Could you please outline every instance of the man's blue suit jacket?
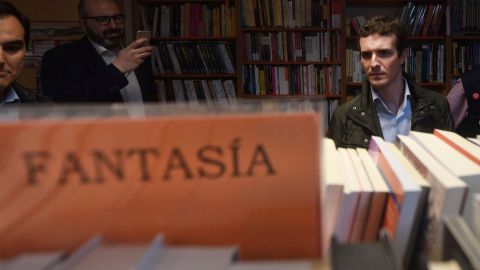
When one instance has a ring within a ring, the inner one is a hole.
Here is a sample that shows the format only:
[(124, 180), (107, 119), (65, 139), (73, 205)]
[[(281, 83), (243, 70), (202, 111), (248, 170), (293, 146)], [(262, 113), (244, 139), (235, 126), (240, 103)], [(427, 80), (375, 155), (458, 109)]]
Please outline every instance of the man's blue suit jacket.
[[(43, 94), (53, 98), (55, 102), (124, 102), (119, 90), (128, 85), (128, 79), (112, 64), (106, 65), (101, 57), (90, 42), (87, 36), (77, 41), (58, 46), (46, 52), (42, 58), (41, 73), (41, 82)], [(147, 58), (135, 71), (141, 90), (144, 102), (154, 101), (158, 101), (155, 81), (151, 65), (150, 58)]]

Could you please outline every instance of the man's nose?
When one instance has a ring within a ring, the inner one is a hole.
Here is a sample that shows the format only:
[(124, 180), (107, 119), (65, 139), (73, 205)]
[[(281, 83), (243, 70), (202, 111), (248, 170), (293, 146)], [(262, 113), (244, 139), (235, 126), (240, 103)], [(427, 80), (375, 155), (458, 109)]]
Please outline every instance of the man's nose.
[(117, 24), (115, 22), (113, 18), (110, 18), (110, 20), (108, 24), (107, 23), (108, 28), (116, 28)]
[(379, 65), (380, 63), (378, 58), (376, 54), (372, 54), (371, 61), (370, 65), (373, 67), (375, 67)]
[(0, 62), (2, 65), (5, 61), (4, 57), (5, 51), (4, 53), (3, 48), (0, 47)]

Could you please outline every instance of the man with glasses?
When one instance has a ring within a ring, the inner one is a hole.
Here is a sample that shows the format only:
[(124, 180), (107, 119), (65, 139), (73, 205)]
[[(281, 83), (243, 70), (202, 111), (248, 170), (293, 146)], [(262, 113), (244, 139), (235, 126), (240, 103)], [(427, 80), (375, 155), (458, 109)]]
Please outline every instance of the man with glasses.
[(151, 56), (152, 47), (147, 44), (146, 38), (138, 39), (125, 48), (122, 44), (125, 27), (125, 15), (121, 12), (117, 3), (113, 0), (80, 0), (78, 6), (79, 24), (86, 34), (83, 38), (78, 41), (59, 46), (46, 52), (42, 58), (41, 79), (43, 93), (58, 102), (124, 102), (130, 104), (138, 104), (143, 102), (158, 101), (156, 87), (150, 62), (147, 58)]

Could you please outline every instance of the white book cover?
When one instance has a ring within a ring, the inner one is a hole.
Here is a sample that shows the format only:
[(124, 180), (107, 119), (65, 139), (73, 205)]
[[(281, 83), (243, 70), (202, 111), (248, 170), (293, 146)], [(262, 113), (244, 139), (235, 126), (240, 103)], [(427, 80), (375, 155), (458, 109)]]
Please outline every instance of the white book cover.
[(351, 237), (357, 213), (357, 209), (361, 194), (361, 188), (356, 178), (355, 171), (351, 170), (354, 166), (349, 156), (347, 149), (343, 148), (338, 148), (337, 150), (341, 159), (344, 171), (346, 176), (343, 194), (334, 228), (334, 234), (339, 243), (351, 243)]
[(198, 104), (198, 98), (196, 93), (194, 84), (193, 80), (185, 80), (183, 81), (185, 88), (185, 92), (189, 103), (193, 103)]
[(219, 106), (219, 108), (224, 109), (228, 109), (229, 107), (229, 103), (227, 95), (220, 79), (216, 80), (212, 80), (211, 82), (213, 89), (215, 97)]
[(470, 141), (454, 132), (437, 129), (435, 129), (434, 134), (455, 149), (473, 161), (480, 166), (480, 148), (474, 146), (471, 141)]
[(181, 80), (172, 80), (172, 83), (176, 102), (185, 102), (185, 92), (183, 84)]
[(473, 226), (474, 224), (473, 232), (479, 240), (480, 238), (480, 193), (475, 193), (473, 196), (473, 220)]
[(386, 142), (386, 145), (390, 148), (392, 152), (398, 160), (405, 168), (410, 175), (415, 181), (421, 189), (420, 204), (416, 211), (415, 219), (413, 229), (411, 234), (412, 236), (412, 240), (409, 244), (407, 251), (408, 254), (415, 254), (419, 249), (423, 247), (425, 242), (424, 237), (425, 233), (427, 233), (428, 220), (427, 218), (428, 200), (431, 188), (431, 184), (427, 182), (423, 175), (418, 172), (415, 168), (393, 143), (389, 142)]
[(371, 207), (368, 215), (362, 240), (364, 242), (372, 242), (376, 241), (380, 227), (388, 196), (390, 190), (379, 170), (369, 155), (367, 150), (363, 148), (357, 148), (357, 152), (360, 159), (369, 178), (373, 190)]
[(431, 185), (431, 191), (429, 195), (429, 203), (427, 212), (428, 228), (426, 237), (425, 250), (432, 260), (438, 260), (442, 259), (444, 239), (444, 228), (441, 221), (442, 215), (458, 215), (462, 213), (468, 187), (465, 183), (449, 171), (416, 142), (412, 138), (402, 135), (398, 135), (398, 140), (397, 142), (399, 149), (403, 154), (416, 169)]
[(235, 86), (232, 80), (226, 80), (222, 82), (230, 105), (232, 106), (236, 106), (237, 104), (237, 99), (236, 95)]
[[(218, 50), (222, 61), (225, 67), (226, 72), (231, 74), (234, 73), (235, 73), (235, 68), (231, 60), (227, 49), (225, 44), (221, 43), (217, 44), (216, 45), (216, 46)], [(263, 43), (263, 39), (262, 37), (262, 41)]]
[(391, 237), (393, 245), (398, 257), (404, 266), (408, 266), (410, 261), (411, 254), (407, 253), (413, 242), (415, 237), (412, 233), (414, 229), (415, 219), (418, 207), (424, 203), (420, 201), (422, 191), (420, 187), (395, 156), (382, 138), (372, 135), (368, 151), (370, 155), (382, 172), (391, 190), (387, 203), (384, 219), (382, 225), (382, 230), (386, 231)]
[(439, 138), (433, 134), (411, 131), (408, 136), (414, 140), (451, 172), (465, 182), (466, 182), (469, 188), (468, 194), (463, 213), (463, 216), (468, 225), (472, 228), (473, 226), (472, 199), (474, 192), (480, 192), (480, 166)]
[(352, 230), (352, 234), (351, 238), (352, 242), (357, 243), (361, 242), (364, 236), (364, 232), (367, 220), (371, 207), (372, 200), (373, 194), (373, 189), (367, 174), (359, 157), (356, 150), (352, 148), (348, 148), (347, 151), (354, 166), (353, 168), (355, 171), (357, 180), (361, 190), (361, 195), (358, 203), (357, 212), (354, 225)]
[(478, 238), (476, 238), (471, 229), (466, 223), (464, 219), (460, 216), (444, 216), (442, 219), (446, 229), (446, 245), (450, 247), (445, 254), (446, 259), (454, 259), (458, 261), (461, 266), (461, 269), (480, 269), (480, 242)]
[(321, 205), (322, 237), (322, 258), (327, 258), (337, 216), (339, 212), (339, 208), (342, 198), (345, 181), (345, 173), (342, 162), (333, 140), (329, 138), (322, 138), (321, 167), (321, 197), (322, 201)]
[(201, 80), (202, 87), (205, 95), (205, 99), (207, 104), (207, 106), (209, 109), (213, 109), (217, 107), (216, 106), (213, 98), (212, 95), (210, 88), (206, 80)]

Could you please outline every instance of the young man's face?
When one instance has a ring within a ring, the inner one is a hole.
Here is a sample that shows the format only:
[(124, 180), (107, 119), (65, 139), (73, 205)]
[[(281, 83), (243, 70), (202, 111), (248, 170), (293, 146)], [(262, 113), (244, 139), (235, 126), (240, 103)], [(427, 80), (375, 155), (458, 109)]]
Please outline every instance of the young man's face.
[(359, 42), (360, 48), (361, 61), (367, 78), (376, 91), (380, 92), (384, 89), (402, 80), (402, 65), (405, 61), (406, 57), (406, 51), (402, 52), (399, 58), (395, 45), (396, 37), (394, 34), (383, 35), (375, 34), (364, 38), (360, 38)]
[[(80, 24), (91, 40), (99, 44), (108, 49), (111, 49), (120, 46), (124, 33), (124, 24), (116, 24), (112, 17), (107, 25), (99, 25), (95, 19), (89, 19), (81, 20)], [(85, 9), (89, 17), (112, 16), (121, 14), (120, 10), (117, 4), (111, 0), (91, 0), (89, 1), (85, 1)]]
[(3, 96), (6, 90), (19, 76), (23, 69), (26, 52), (26, 46), (24, 40), (24, 30), (18, 19), (13, 16), (6, 16), (0, 20), (0, 92)]

